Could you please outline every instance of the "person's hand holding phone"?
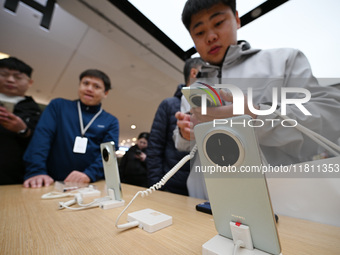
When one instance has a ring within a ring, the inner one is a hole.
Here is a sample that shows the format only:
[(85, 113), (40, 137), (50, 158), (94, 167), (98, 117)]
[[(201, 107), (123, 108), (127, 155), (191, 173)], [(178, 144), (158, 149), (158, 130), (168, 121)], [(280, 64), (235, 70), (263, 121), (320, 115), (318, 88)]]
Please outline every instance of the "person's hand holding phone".
[(0, 107), (0, 125), (4, 127), (6, 129), (10, 131), (18, 133), (19, 131), (24, 130), (28, 127), (27, 126), (25, 122), (19, 117), (12, 113), (8, 111), (5, 107), (1, 106)]
[(137, 158), (141, 161), (144, 162), (147, 156), (145, 153), (138, 149), (136, 151), (136, 156), (135, 154), (136, 158)]
[(179, 129), (181, 135), (184, 139), (189, 140), (194, 140), (195, 138), (193, 130), (193, 124), (190, 117), (191, 117), (189, 113), (176, 112), (175, 116), (177, 119), (177, 125)]

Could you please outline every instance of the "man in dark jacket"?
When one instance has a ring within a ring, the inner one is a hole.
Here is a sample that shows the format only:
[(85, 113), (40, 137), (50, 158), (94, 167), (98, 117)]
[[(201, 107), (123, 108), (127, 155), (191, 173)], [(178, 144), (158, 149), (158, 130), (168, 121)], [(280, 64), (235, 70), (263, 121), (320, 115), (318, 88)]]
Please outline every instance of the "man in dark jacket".
[[(187, 152), (178, 151), (175, 147), (173, 140), (173, 131), (177, 124), (177, 120), (175, 117), (175, 112), (180, 111), (182, 94), (181, 91), (182, 87), (190, 85), (193, 81), (192, 79), (195, 78), (202, 64), (202, 60), (199, 58), (191, 58), (186, 61), (184, 68), (184, 74), (185, 84), (179, 85), (173, 97), (167, 98), (161, 102), (155, 115), (148, 143), (147, 156), (148, 179), (150, 186), (160, 181), (162, 177), (176, 165), (182, 158), (188, 154)], [(186, 184), (190, 169), (190, 164), (188, 161), (166, 184), (162, 190), (184, 195), (188, 195), (188, 192)]]
[(41, 111), (37, 103), (31, 97), (24, 95), (33, 82), (31, 78), (32, 68), (22, 61), (14, 57), (10, 57), (0, 60), (0, 185), (7, 184), (22, 184), (25, 169), (22, 157), (29, 142), (40, 116)]

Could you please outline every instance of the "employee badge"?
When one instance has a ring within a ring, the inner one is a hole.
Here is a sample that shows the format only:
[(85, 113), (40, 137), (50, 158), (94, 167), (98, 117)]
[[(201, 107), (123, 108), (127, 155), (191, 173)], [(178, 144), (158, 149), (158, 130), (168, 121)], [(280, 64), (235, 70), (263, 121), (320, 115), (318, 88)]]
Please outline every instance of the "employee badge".
[(73, 151), (74, 153), (78, 153), (85, 154), (86, 152), (87, 145), (88, 141), (88, 138), (84, 137), (77, 136), (75, 139), (75, 141)]

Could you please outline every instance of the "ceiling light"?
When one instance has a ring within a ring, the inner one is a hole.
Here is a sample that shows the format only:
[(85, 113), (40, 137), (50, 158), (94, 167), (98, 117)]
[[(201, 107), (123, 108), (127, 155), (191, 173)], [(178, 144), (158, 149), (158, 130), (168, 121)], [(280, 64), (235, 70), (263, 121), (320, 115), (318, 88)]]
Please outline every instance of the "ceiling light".
[(10, 55), (0, 52), (0, 59), (8, 58)]

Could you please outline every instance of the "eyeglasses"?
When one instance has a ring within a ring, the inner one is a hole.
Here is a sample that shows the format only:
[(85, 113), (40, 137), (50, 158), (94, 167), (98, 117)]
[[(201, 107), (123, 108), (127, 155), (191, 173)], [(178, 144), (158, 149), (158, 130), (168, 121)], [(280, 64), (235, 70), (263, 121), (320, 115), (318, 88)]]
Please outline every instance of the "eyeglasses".
[(5, 78), (9, 78), (11, 76), (17, 81), (19, 81), (25, 79), (29, 79), (29, 78), (26, 74), (18, 72), (9, 72), (0, 70), (0, 76), (4, 77)]

